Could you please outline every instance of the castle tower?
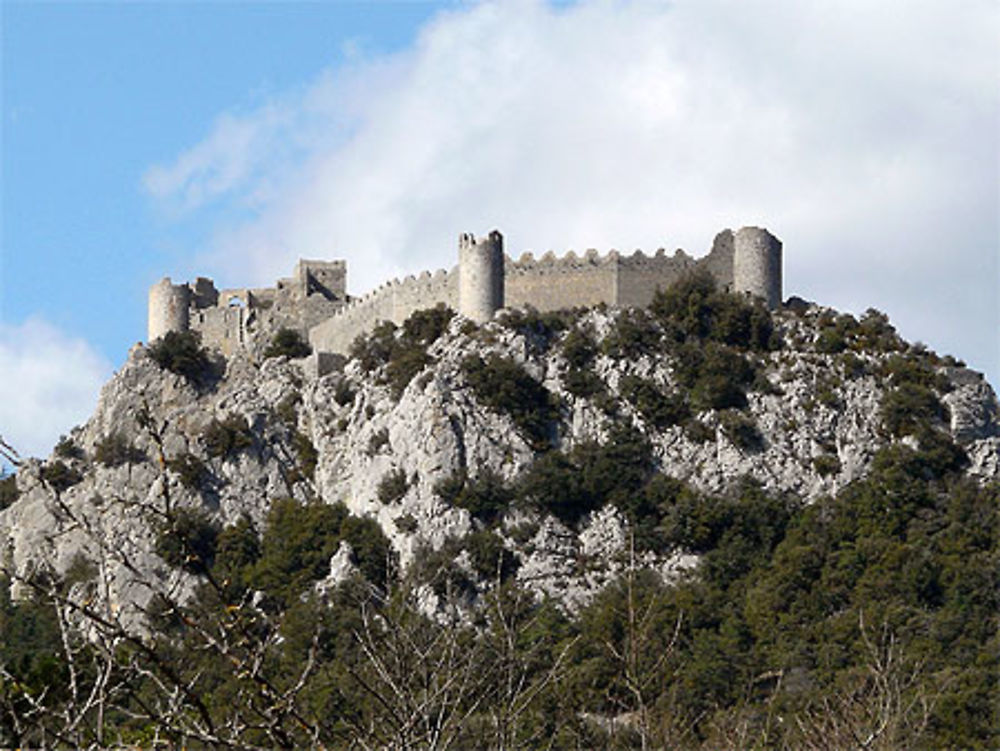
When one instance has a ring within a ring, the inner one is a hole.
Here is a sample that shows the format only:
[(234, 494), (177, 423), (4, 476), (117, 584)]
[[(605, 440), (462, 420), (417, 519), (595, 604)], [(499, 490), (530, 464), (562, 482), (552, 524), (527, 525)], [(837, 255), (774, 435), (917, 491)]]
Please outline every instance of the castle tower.
[(754, 227), (744, 227), (735, 233), (733, 240), (733, 291), (751, 294), (766, 301), (769, 308), (777, 308), (782, 303), (782, 243), (765, 229)]
[(461, 234), (459, 240), (459, 313), (479, 324), (491, 320), (496, 310), (504, 307), (504, 256), (502, 235), (494, 230), (486, 238), (478, 239), (471, 234)]
[(170, 331), (183, 332), (189, 329), (189, 314), (190, 290), (187, 285), (173, 285), (169, 277), (165, 277), (150, 288), (148, 299), (148, 314), (147, 343), (152, 342)]

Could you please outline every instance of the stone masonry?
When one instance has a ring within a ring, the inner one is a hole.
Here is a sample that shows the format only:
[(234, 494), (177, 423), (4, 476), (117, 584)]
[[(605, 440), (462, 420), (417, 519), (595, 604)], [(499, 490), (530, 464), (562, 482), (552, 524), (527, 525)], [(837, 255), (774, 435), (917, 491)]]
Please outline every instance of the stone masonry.
[(592, 249), (578, 257), (573, 251), (560, 258), (550, 252), (537, 259), (528, 252), (515, 261), (505, 255), (502, 235), (496, 231), (481, 239), (465, 233), (459, 239), (459, 264), (453, 268), (391, 281), (356, 299), (346, 295), (346, 262), (300, 260), (292, 277), (279, 280), (274, 288), (217, 290), (210, 279), (199, 278), (193, 283), (174, 285), (168, 277), (153, 285), (149, 292), (148, 341), (153, 341), (169, 331), (198, 331), (204, 344), (229, 356), (238, 348), (262, 349), (279, 328), (291, 328), (307, 338), (318, 355), (346, 354), (353, 340), (385, 320), (400, 324), (415, 311), (444, 304), (477, 323), (489, 321), (498, 309), (531, 306), (540, 311), (603, 304), (614, 306), (647, 306), (657, 290), (668, 287), (694, 270), (707, 270), (722, 288), (758, 297), (774, 309), (782, 300), (782, 243), (765, 229), (746, 226), (735, 233), (727, 229), (718, 234), (708, 255), (696, 260), (679, 249), (669, 256), (662, 248), (650, 256), (639, 251), (627, 256), (614, 251), (602, 256)]

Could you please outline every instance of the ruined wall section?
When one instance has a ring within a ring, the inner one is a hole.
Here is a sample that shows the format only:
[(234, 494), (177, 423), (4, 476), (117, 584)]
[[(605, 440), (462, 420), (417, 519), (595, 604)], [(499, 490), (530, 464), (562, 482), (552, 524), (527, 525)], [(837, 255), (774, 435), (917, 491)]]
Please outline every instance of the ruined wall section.
[(650, 303), (657, 289), (667, 288), (697, 266), (696, 261), (680, 249), (670, 256), (662, 248), (652, 256), (637, 250), (631, 255), (623, 255), (613, 250), (601, 257), (596, 250), (589, 250), (580, 257), (572, 251), (560, 258), (549, 252), (537, 260), (528, 252), (515, 261), (506, 259), (506, 307), (516, 308), (530, 305), (540, 311), (547, 311), (600, 304), (644, 307)]
[(247, 308), (235, 305), (229, 306), (217, 306), (191, 310), (191, 329), (200, 333), (202, 344), (219, 351), (228, 356), (241, 346), (245, 344), (249, 335), (248, 326), (249, 312)]
[(615, 305), (622, 306), (645, 307), (649, 305), (657, 290), (664, 289), (672, 285), (696, 267), (695, 260), (679, 249), (669, 256), (664, 249), (659, 249), (654, 255), (649, 256), (638, 250), (630, 256), (621, 256), (618, 261), (618, 272)]
[(572, 251), (559, 259), (550, 251), (537, 260), (531, 253), (522, 254), (517, 261), (507, 258), (505, 262), (505, 296), (504, 307), (511, 308), (530, 306), (540, 311), (549, 311), (580, 306), (593, 306), (601, 303), (614, 304), (617, 286), (617, 254), (613, 252), (606, 256), (600, 256), (596, 250), (589, 250), (582, 256), (578, 256)]
[(309, 342), (316, 351), (347, 354), (353, 341), (360, 335), (370, 332), (381, 322), (390, 321), (399, 325), (415, 312), (443, 304), (455, 310), (458, 306), (458, 296), (459, 276), (457, 267), (449, 271), (424, 272), (417, 276), (409, 276), (402, 280), (392, 280), (361, 297), (354, 299), (326, 320), (311, 328), (309, 332)]
[(199, 277), (194, 283), (187, 285), (189, 305), (189, 327), (201, 335), (203, 344), (229, 356), (242, 347), (258, 353), (267, 347), (275, 332), (282, 328), (294, 330), (306, 338), (310, 329), (334, 314), (346, 304), (346, 265), (344, 261), (299, 260), (292, 277), (280, 279), (273, 288), (236, 288), (217, 290), (210, 279)]
[(733, 285), (734, 243), (734, 235), (731, 230), (726, 229), (716, 235), (711, 250), (708, 255), (698, 260), (695, 264), (696, 269), (708, 271), (715, 280), (719, 290), (732, 291)]

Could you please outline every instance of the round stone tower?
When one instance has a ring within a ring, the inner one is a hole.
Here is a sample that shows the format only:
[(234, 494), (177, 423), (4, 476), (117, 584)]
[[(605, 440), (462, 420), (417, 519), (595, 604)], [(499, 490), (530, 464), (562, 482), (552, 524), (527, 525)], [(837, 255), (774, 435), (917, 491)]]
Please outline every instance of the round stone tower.
[(189, 313), (190, 291), (188, 285), (173, 285), (169, 277), (165, 277), (150, 288), (148, 300), (148, 314), (147, 343), (152, 342), (170, 331), (183, 332), (189, 329)]
[(765, 229), (754, 227), (744, 227), (735, 233), (733, 241), (733, 291), (747, 293), (765, 300), (770, 308), (777, 308), (782, 303), (782, 243)]
[(461, 234), (459, 240), (459, 313), (479, 324), (492, 319), (494, 312), (504, 306), (504, 256), (502, 235), (494, 230), (485, 238), (477, 239), (471, 234)]

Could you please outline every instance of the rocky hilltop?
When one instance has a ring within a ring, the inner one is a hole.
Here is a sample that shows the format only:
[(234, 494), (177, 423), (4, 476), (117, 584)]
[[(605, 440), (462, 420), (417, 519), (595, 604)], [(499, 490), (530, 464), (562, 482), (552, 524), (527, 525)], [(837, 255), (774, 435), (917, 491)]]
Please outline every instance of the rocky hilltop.
[[(872, 310), (859, 320), (799, 301), (762, 324), (747, 317), (717, 336), (683, 310), (643, 311), (599, 309), (553, 314), (509, 311), (481, 327), (441, 309), (418, 314), (403, 327), (382, 326), (337, 373), (316, 377), (308, 359), (278, 354), (256, 363), (240, 352), (197, 373), (172, 372), (138, 344), (105, 388), (92, 418), (68, 437), (48, 461), (29, 460), (17, 474), (18, 500), (0, 513), (4, 565), (22, 576), (42, 565), (63, 573), (81, 556), (101, 562), (109, 596), (121, 608), (149, 601), (151, 581), (168, 588), (184, 586), (185, 574), (167, 566), (156, 553), (157, 515), (171, 507), (199, 509), (221, 528), (247, 518), (261, 526), (275, 498), (343, 504), (352, 514), (376, 520), (404, 570), (421, 551), (439, 550), (488, 525), (518, 561), (517, 576), (528, 588), (554, 596), (572, 607), (584, 601), (619, 573), (628, 540), (625, 507), (599, 499), (563, 509), (539, 496), (482, 514), (454, 502), (462, 487), (483, 476), (515, 488), (553, 451), (574, 466), (574, 454), (610, 444), (622, 429), (648, 446), (652, 469), (708, 494), (724, 493), (739, 480), (752, 480), (768, 493), (792, 495), (807, 502), (832, 494), (867, 473), (878, 450), (895, 442), (915, 447), (931, 433), (946, 436), (962, 447), (964, 472), (982, 481), (1000, 477), (1000, 428), (996, 395), (981, 375), (900, 339), (882, 315)], [(681, 551), (647, 555), (665, 576), (696, 559)], [(332, 562), (333, 581), (351, 569), (348, 545)]]
[(103, 391), (93, 417), (61, 440), (47, 460), (27, 460), (0, 484), (0, 745), (20, 747), (383, 748), (856, 749), (993, 748), (1000, 737), (995, 715), (1000, 453), (1000, 408), (990, 384), (955, 360), (902, 341), (884, 315), (872, 309), (859, 318), (794, 299), (773, 313), (761, 302), (717, 292), (711, 277), (694, 275), (656, 296), (648, 309), (511, 310), (479, 325), (440, 306), (376, 328), (330, 373), (295, 331), (281, 330), (263, 353), (212, 354), (192, 332), (169, 332), (149, 346), (136, 346)]

